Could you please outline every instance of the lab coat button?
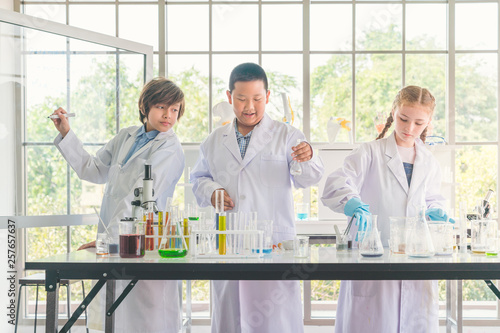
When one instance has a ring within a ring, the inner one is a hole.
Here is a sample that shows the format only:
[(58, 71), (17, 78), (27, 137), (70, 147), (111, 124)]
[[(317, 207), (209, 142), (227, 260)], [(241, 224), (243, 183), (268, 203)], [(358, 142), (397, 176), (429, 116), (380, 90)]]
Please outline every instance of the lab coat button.
[(246, 198), (245, 195), (241, 195), (240, 198), (242, 200), (244, 200)]

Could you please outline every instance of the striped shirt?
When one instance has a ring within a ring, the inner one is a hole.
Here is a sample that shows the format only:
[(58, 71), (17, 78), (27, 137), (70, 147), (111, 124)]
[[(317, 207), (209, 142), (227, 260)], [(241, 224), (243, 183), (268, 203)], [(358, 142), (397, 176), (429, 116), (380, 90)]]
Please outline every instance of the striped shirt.
[(237, 125), (237, 120), (235, 120), (235, 131), (238, 144), (241, 156), (242, 160), (243, 159), (246, 153), (246, 151), (250, 142), (251, 137), (253, 130), (248, 133), (247, 135), (243, 136), (239, 131)]

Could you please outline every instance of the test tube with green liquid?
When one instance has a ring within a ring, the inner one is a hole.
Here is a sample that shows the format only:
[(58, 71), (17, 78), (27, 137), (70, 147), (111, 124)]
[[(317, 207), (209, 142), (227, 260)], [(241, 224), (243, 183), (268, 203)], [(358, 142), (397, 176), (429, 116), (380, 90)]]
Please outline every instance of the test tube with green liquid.
[[(215, 211), (218, 215), (219, 231), (226, 231), (226, 214), (224, 210), (224, 189), (218, 189), (215, 193)], [(226, 234), (219, 234), (218, 237), (219, 255), (226, 255)]]

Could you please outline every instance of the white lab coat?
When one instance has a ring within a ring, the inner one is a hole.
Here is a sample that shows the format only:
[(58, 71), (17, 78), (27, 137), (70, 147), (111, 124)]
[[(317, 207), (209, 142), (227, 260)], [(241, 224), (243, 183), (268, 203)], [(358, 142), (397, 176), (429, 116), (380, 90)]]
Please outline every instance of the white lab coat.
[[(132, 214), (133, 191), (137, 187), (141, 187), (144, 176), (144, 164), (152, 164), (154, 194), (159, 208), (163, 210), (167, 197), (172, 197), (175, 187), (183, 171), (185, 162), (181, 144), (172, 129), (166, 132), (161, 132), (152, 140), (133, 154), (125, 165), (121, 163), (134, 143), (140, 127), (134, 126), (122, 130), (93, 156), (86, 152), (81, 142), (71, 129), (63, 139), (61, 135), (56, 136), (54, 143), (80, 179), (99, 184), (107, 183), (101, 207), (100, 216), (113, 234), (117, 234), (119, 220)], [(177, 281), (140, 281), (115, 311), (115, 331), (123, 333), (155, 332), (178, 332), (180, 325), (180, 313)], [(91, 304), (89, 318), (92, 326), (96, 329), (103, 329), (104, 315), (104, 287), (100, 297), (96, 297)], [(130, 281), (125, 280), (116, 280), (116, 298)], [(103, 227), (99, 225), (99, 232), (104, 232)]]
[[(327, 179), (322, 199), (323, 204), (337, 212), (343, 213), (346, 202), (353, 197), (357, 197), (370, 206), (370, 212), (378, 217), (378, 224), (384, 246), (388, 246), (389, 232), (389, 216), (416, 216), (418, 210), (414, 205), (422, 204), (424, 199), (427, 207), (443, 208), (444, 198), (439, 194), (440, 186), (440, 169), (438, 163), (419, 138), (416, 142), (416, 155), (411, 182), (409, 187), (393, 133), (387, 138), (363, 144), (345, 159), (344, 166), (331, 174)], [(437, 281), (342, 281), (339, 297), (335, 333), (357, 332), (412, 333), (422, 332), (429, 333), (438, 332), (438, 298)]]
[[(292, 183), (299, 188), (304, 188), (317, 183), (321, 179), (324, 169), (321, 160), (316, 155), (309, 161), (300, 163), (303, 170), (301, 176), (290, 176), (291, 147), (296, 145), (297, 139), (305, 139), (303, 133), (289, 125), (273, 120), (266, 114), (254, 129), (244, 158), (242, 160), (236, 137), (234, 121), (215, 130), (201, 145), (199, 159), (191, 174), (193, 182), (193, 190), (199, 205), (203, 207), (211, 205), (211, 196), (215, 189), (224, 188), (235, 203), (234, 211), (246, 212), (257, 211), (259, 220), (273, 220), (273, 243), (276, 244), (287, 239), (293, 239), (295, 233)], [(302, 312), (299, 281), (213, 281), (213, 295), (212, 332), (224, 333), (253, 332), (263, 333), (268, 332), (303, 332)]]

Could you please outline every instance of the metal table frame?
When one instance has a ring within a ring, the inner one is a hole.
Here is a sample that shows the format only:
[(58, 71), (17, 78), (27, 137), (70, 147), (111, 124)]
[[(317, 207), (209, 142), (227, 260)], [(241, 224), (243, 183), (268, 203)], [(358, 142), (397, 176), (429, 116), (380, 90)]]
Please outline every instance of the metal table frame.
[[(365, 280), (435, 280), (439, 279), (454, 280), (470, 279), (483, 280), (500, 279), (500, 258), (479, 258), (469, 254), (461, 255), (456, 254), (452, 257), (436, 257), (424, 259), (410, 259), (400, 256), (392, 257), (387, 253), (380, 259), (369, 259), (358, 257), (357, 251), (336, 252), (334, 248), (317, 249), (319, 254), (306, 259), (297, 259), (292, 256), (274, 256), (268, 259), (241, 259), (228, 261), (192, 259), (162, 259), (156, 255), (139, 259), (123, 259), (119, 258), (97, 259), (93, 253), (84, 251), (55, 256), (32, 262), (26, 262), (26, 270), (46, 270), (47, 311), (46, 332), (57, 332), (58, 316), (57, 312), (59, 281), (63, 279), (88, 279), (97, 280), (96, 284), (60, 332), (67, 332), (102, 287), (106, 284), (106, 332), (113, 332), (113, 312), (139, 280)], [(456, 327), (458, 332), (462, 332), (461, 301), (461, 281), (447, 281), (447, 332)], [(115, 280), (131, 280), (128, 286), (114, 303), (114, 294)]]

